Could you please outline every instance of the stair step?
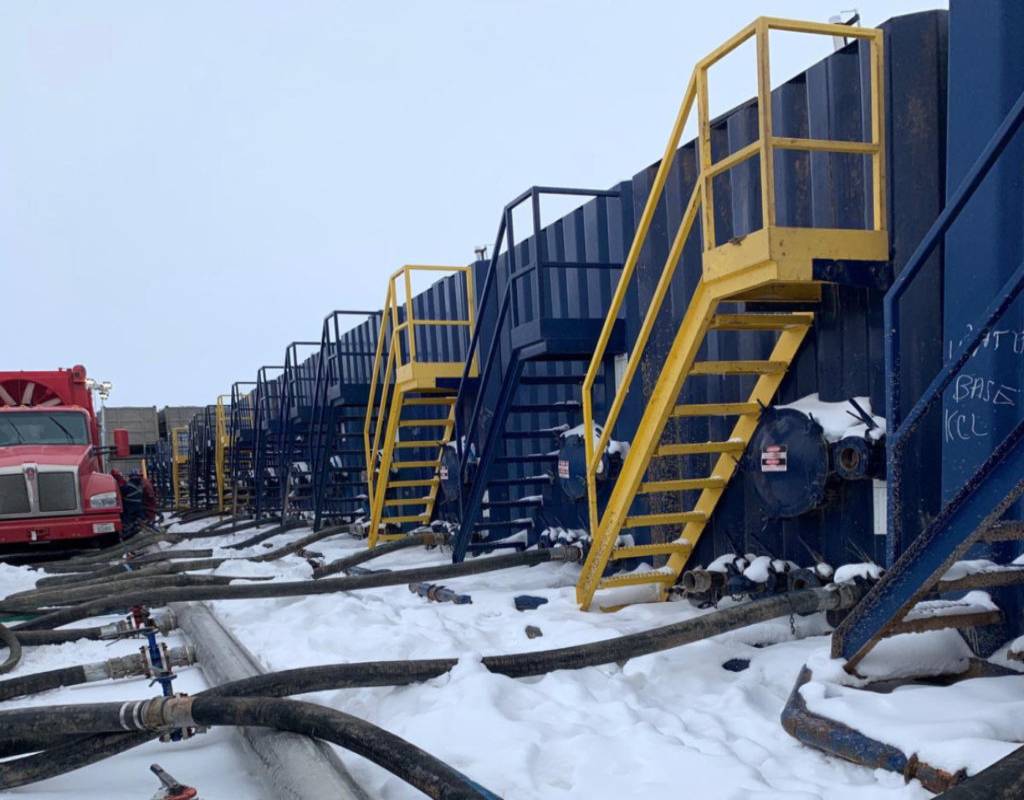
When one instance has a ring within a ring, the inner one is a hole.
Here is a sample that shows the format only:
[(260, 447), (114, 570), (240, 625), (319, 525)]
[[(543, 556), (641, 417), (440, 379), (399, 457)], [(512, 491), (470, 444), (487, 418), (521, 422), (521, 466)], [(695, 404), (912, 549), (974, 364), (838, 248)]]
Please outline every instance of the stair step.
[(671, 416), (676, 417), (715, 416), (727, 416), (757, 414), (761, 411), (757, 403), (738, 402), (736, 403), (715, 403), (676, 405), (673, 410)]
[(510, 413), (535, 413), (576, 412), (582, 409), (582, 404), (578, 401), (565, 401), (548, 404), (542, 403), (532, 404), (528, 403), (524, 404), (515, 404), (510, 407)]
[(642, 482), (637, 493), (641, 494), (647, 494), (663, 492), (675, 492), (723, 488), (726, 482), (722, 478), (708, 477), (709, 478), (686, 479)]
[(982, 540), (988, 542), (1016, 541), (1024, 539), (1024, 522), (1018, 521), (1000, 521), (991, 526), (982, 536)]
[(544, 454), (537, 453), (520, 456), (503, 456), (495, 458), (495, 462), (505, 464), (528, 463), (552, 463), (558, 461), (558, 454)]
[(1003, 613), (998, 610), (967, 610), (957, 613), (931, 615), (907, 620), (902, 620), (889, 625), (885, 632), (886, 637), (906, 633), (913, 633), (952, 628), (960, 629), (998, 624), (1003, 621)]
[(394, 443), (394, 449), (432, 449), (440, 447), (445, 443), (441, 440), (407, 440)]
[(809, 313), (798, 314), (778, 313), (739, 313), (735, 314), (717, 314), (713, 316), (709, 329), (714, 330), (778, 330), (795, 326), (806, 327), (810, 325), (813, 320), (813, 314)]
[(525, 519), (482, 521), (474, 523), (474, 529), (478, 530), (500, 528), (532, 528), (535, 524), (534, 520), (523, 518)]
[(520, 385), (547, 385), (570, 384), (581, 384), (585, 377), (585, 373), (580, 374), (560, 375), (525, 375), (520, 377)]
[(640, 585), (670, 585), (674, 583), (676, 578), (672, 573), (666, 570), (650, 570), (607, 576), (600, 579), (597, 589), (608, 589)]
[(550, 475), (535, 475), (526, 477), (494, 479), (488, 482), (488, 486), (500, 487), (509, 486), (518, 486), (540, 484), (550, 484), (553, 479)]
[(396, 461), (392, 462), (392, 468), (399, 469), (439, 468), (440, 464), (440, 460), (422, 460), (418, 461)]
[(412, 522), (419, 522), (424, 523), (429, 522), (429, 517), (426, 515), (414, 515), (410, 516), (381, 517), (381, 524), (391, 523), (392, 524), (398, 524)]
[(659, 446), (655, 453), (656, 457), (677, 456), (716, 453), (742, 453), (746, 448), (746, 444), (742, 442), (722, 441), (711, 441), (707, 442), (663, 444)]
[(702, 512), (679, 512), (661, 513), (627, 516), (621, 527), (625, 528), (632, 528), (665, 525), (699, 523), (707, 521), (707, 515)]
[(388, 488), (409, 488), (425, 486), (438, 485), (440, 481), (436, 476), (435, 478), (418, 480), (408, 480), (388, 481)]
[(528, 431), (506, 431), (502, 433), (502, 438), (508, 440), (518, 440), (539, 439), (558, 440), (567, 428), (559, 428), (557, 429), (548, 429)]
[(962, 577), (949, 580), (941, 580), (936, 587), (939, 593), (947, 593), (967, 591), (978, 589), (1012, 586), (1016, 586), (1024, 583), (1024, 566), (1006, 566), (1001, 568), (994, 568), (971, 573)]
[(722, 361), (708, 361), (694, 362), (689, 372), (690, 375), (748, 375), (779, 374), (784, 373), (788, 366), (787, 362), (760, 360), (724, 360)]
[(399, 427), (446, 427), (455, 423), (445, 417), (441, 419), (405, 420), (399, 420)]
[(673, 542), (642, 545), (623, 546), (614, 548), (610, 556), (610, 560), (616, 560), (674, 554), (688, 555), (692, 548), (688, 542), (678, 540)]
[(404, 398), (403, 402), (403, 406), (421, 406), (444, 405), (453, 405), (457, 399), (453, 396), (447, 395), (440, 395), (436, 397), (430, 397)]
[(539, 507), (543, 505), (543, 498), (524, 498), (522, 499), (495, 501), (485, 501), (480, 504), (481, 509), (505, 508), (518, 507)]
[(433, 500), (429, 495), (421, 497), (400, 499), (387, 499), (383, 502), (385, 506), (428, 505)]

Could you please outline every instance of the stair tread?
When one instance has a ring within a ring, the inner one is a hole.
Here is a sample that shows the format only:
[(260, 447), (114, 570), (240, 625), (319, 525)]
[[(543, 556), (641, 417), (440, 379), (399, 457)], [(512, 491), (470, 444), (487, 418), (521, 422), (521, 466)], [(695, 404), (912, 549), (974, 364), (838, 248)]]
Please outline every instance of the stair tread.
[(708, 329), (715, 330), (779, 330), (793, 326), (806, 327), (810, 325), (814, 316), (810, 313), (795, 314), (789, 313), (737, 313), (733, 314), (715, 314)]
[(705, 522), (708, 516), (703, 512), (689, 511), (687, 512), (675, 512), (633, 515), (627, 516), (622, 525), (623, 528), (630, 528), (651, 526), (696, 523)]
[(716, 453), (739, 453), (745, 451), (747, 443), (740, 441), (707, 441), (709, 442), (673, 443), (660, 445), (655, 452), (655, 456), (659, 457)]
[(761, 411), (757, 403), (738, 402), (731, 403), (680, 404), (673, 407), (672, 417), (715, 416), (727, 416), (753, 414), (757, 414)]
[(648, 584), (672, 585), (676, 579), (675, 574), (670, 570), (663, 568), (662, 569), (631, 572), (602, 577), (597, 586), (598, 590)]
[(648, 481), (641, 483), (637, 494), (649, 494), (663, 492), (676, 492), (723, 488), (726, 483), (724, 479), (712, 476), (705, 478), (684, 479), (657, 481)]
[(714, 360), (693, 362), (689, 375), (740, 375), (763, 374), (777, 374), (785, 372), (788, 366), (787, 362), (781, 361), (757, 360)]
[(677, 541), (642, 545), (632, 545), (618, 546), (612, 550), (611, 560), (675, 554), (686, 555), (692, 550), (691, 545), (686, 540), (675, 540)]

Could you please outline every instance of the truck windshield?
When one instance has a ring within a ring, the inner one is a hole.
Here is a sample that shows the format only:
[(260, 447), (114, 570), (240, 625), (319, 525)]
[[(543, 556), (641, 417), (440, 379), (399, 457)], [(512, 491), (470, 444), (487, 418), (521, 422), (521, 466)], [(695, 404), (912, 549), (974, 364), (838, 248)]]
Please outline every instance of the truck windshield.
[(84, 445), (89, 444), (89, 435), (85, 414), (74, 412), (42, 411), (0, 413), (0, 446), (25, 444), (32, 445), (63, 445), (67, 444)]

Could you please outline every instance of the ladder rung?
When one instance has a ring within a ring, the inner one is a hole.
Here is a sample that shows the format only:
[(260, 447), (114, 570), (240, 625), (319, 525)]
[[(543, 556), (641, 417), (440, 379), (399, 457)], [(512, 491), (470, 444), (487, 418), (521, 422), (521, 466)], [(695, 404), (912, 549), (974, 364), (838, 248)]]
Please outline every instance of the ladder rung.
[(397, 449), (430, 449), (440, 447), (445, 443), (441, 440), (408, 440), (396, 442), (393, 446)]
[(741, 375), (764, 374), (780, 374), (785, 372), (788, 366), (786, 362), (780, 361), (754, 360), (725, 360), (721, 361), (705, 361), (692, 363), (689, 375)]
[(757, 403), (716, 403), (676, 405), (672, 412), (672, 417), (717, 416), (728, 416), (754, 414), (759, 414), (760, 408)]
[(419, 480), (409, 480), (391, 481), (387, 483), (388, 488), (409, 488), (434, 485), (440, 484), (439, 478), (435, 478)]
[(424, 505), (429, 504), (433, 499), (429, 496), (400, 499), (386, 499), (383, 505), (388, 506)]
[(713, 453), (741, 453), (747, 448), (744, 442), (721, 441), (669, 444), (660, 445), (655, 454), (659, 457), (689, 455)]
[(444, 419), (405, 420), (399, 421), (399, 427), (440, 427), (454, 424), (454, 420)]
[(715, 477), (688, 479), (657, 481), (652, 481), (641, 483), (638, 494), (648, 494), (660, 492), (674, 492), (724, 488), (725, 484), (724, 479)]
[(642, 571), (608, 576), (601, 579), (598, 584), (597, 589), (606, 589), (630, 586), (655, 584), (660, 585), (672, 585), (676, 579), (674, 575), (666, 571), (653, 570), (651, 571)]
[(776, 313), (740, 313), (738, 314), (717, 314), (713, 317), (709, 328), (713, 330), (778, 330), (794, 326), (808, 327), (814, 318), (811, 313), (798, 314)]
[(428, 522), (430, 518), (426, 515), (414, 515), (410, 516), (381, 517), (381, 524), (392, 523), (390, 524), (395, 524), (411, 522)]
[(623, 523), (622, 528), (628, 528), (695, 523), (705, 522), (708, 516), (702, 512), (675, 512), (673, 513), (663, 513), (628, 516)]
[(609, 559), (614, 560), (676, 554), (687, 555), (692, 549), (689, 543), (684, 541), (675, 541), (666, 543), (617, 547), (613, 549)]

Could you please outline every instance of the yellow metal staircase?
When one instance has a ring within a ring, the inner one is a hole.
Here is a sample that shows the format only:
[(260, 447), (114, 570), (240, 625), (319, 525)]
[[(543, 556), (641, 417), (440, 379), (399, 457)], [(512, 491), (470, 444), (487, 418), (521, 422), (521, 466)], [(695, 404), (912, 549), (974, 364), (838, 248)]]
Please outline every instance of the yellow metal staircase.
[[(696, 106), (698, 174), (615, 397), (599, 435), (585, 436), (591, 547), (577, 584), (577, 601), (588, 609), (599, 590), (650, 584), (660, 598), (677, 580), (726, 489), (755, 430), (761, 406), (770, 404), (812, 323), (814, 315), (806, 311), (747, 312), (743, 303), (807, 303), (819, 300), (822, 279), (815, 271), (816, 262), (887, 262), (889, 257), (886, 226), (882, 86), (882, 31), (760, 17), (696, 65), (644, 209), (583, 386), (584, 430), (594, 430), (592, 391), (611, 332), (629, 287), (691, 112)], [(768, 33), (773, 30), (859, 38), (869, 43), (871, 138), (863, 142), (780, 137), (772, 132)], [(778, 149), (857, 154), (871, 158), (872, 228), (868, 229), (800, 228), (776, 226), (774, 150)], [(681, 257), (690, 235), (701, 237), (701, 276), (659, 371), (637, 429), (630, 438), (630, 447), (602, 510), (598, 505), (597, 478), (602, 459)], [(712, 66), (752, 37), (756, 43), (758, 139), (715, 162), (712, 158), (707, 72)], [(714, 179), (753, 157), (760, 161), (762, 229), (720, 244), (715, 237)], [(774, 333), (775, 342), (767, 360), (699, 360), (706, 337), (712, 331)], [(680, 405), (680, 395), (689, 380), (711, 375), (756, 376), (750, 393), (726, 402)], [(664, 480), (660, 460), (717, 455), (709, 474), (693, 477), (682, 465), (675, 471), (688, 477)], [(690, 441), (695, 420), (712, 417), (735, 418), (729, 437), (720, 441)], [(668, 557), (657, 569), (605, 576), (611, 561), (644, 556)], [(620, 534), (631, 529), (669, 527), (676, 535), (645, 545), (620, 544)], [(675, 497), (673, 505), (686, 510), (644, 514), (631, 514), (637, 497)], [(696, 492), (700, 493), (689, 508), (683, 503)]]
[[(454, 406), (465, 362), (432, 360), (439, 354), (430, 352), (424, 336), (418, 343), (417, 330), (446, 327), (466, 330), (466, 341), (475, 321), (473, 278), (469, 267), (407, 265), (393, 274), (389, 281), (371, 381), (364, 431), (370, 518), (367, 546), (374, 547), (378, 541), (400, 538), (406, 528), (430, 523), (440, 485), (439, 471), (443, 449), (451, 439), (455, 421)], [(467, 319), (419, 319), (414, 314), (412, 277), (417, 272), (438, 272), (460, 276), (458, 291), (462, 293)], [(478, 376), (475, 360), (470, 376)]]
[(183, 426), (172, 428), (171, 435), (172, 460), (171, 465), (172, 474), (173, 508), (177, 511), (189, 510), (189, 454), (190, 450), (189, 439), (189, 427)]

